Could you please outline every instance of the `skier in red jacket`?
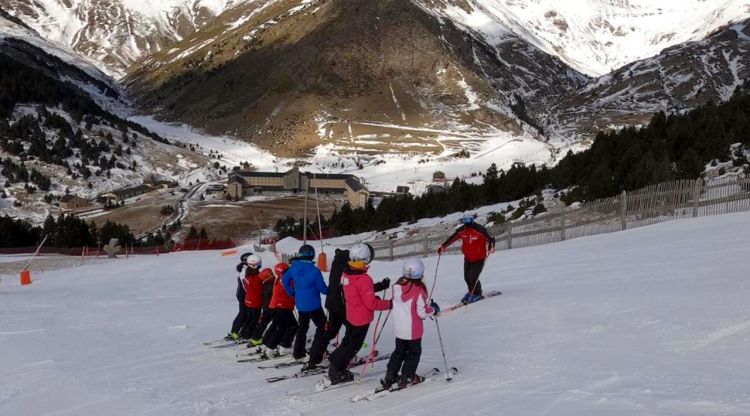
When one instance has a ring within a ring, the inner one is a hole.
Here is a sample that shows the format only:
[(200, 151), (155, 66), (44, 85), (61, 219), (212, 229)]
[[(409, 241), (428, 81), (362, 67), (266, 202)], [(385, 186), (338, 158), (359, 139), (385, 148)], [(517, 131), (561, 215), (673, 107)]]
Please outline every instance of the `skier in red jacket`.
[(462, 252), (465, 258), (464, 265), (464, 278), (468, 288), (468, 291), (462, 299), (462, 303), (471, 303), (482, 299), (482, 287), (479, 281), (479, 276), (483, 268), (487, 256), (495, 251), (495, 238), (489, 234), (486, 228), (474, 222), (475, 215), (471, 214), (466, 214), (462, 218), (463, 225), (456, 230), (446, 241), (442, 243), (438, 250), (441, 255), (449, 246), (459, 239), (462, 239)]
[(260, 318), (261, 310), (263, 303), (263, 297), (262, 293), (263, 285), (260, 275), (262, 264), (260, 256), (253, 254), (248, 257), (246, 261), (247, 267), (247, 272), (241, 283), (245, 292), (244, 302), (247, 313), (245, 321), (240, 331), (240, 338), (250, 340), (257, 324)]
[(290, 267), (285, 263), (278, 263), (274, 268), (275, 279), (273, 285), (273, 293), (269, 305), (272, 315), (272, 319), (270, 324), (263, 337), (264, 355), (267, 357), (275, 357), (292, 353), (292, 342), (298, 327), (298, 324), (293, 312), (295, 305), (294, 298), (290, 297), (283, 288), (282, 279), (283, 273)]

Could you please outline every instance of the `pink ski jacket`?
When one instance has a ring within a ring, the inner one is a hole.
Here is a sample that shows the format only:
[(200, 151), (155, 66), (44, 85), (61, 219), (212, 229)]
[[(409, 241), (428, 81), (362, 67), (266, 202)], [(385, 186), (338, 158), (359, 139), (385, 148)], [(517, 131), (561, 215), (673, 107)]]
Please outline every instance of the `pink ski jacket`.
[(346, 311), (346, 318), (349, 323), (354, 326), (362, 326), (371, 323), (374, 317), (374, 311), (386, 310), (391, 309), (391, 301), (381, 299), (375, 296), (372, 279), (366, 272), (360, 273), (352, 273), (351, 270), (346, 270), (343, 274), (341, 280), (344, 295)]
[(436, 312), (427, 304), (427, 293), (423, 288), (417, 285), (409, 283), (397, 284), (393, 287), (393, 308), (392, 312), (394, 325), (394, 331), (396, 338), (404, 340), (414, 340), (421, 339), (423, 335), (423, 320)]

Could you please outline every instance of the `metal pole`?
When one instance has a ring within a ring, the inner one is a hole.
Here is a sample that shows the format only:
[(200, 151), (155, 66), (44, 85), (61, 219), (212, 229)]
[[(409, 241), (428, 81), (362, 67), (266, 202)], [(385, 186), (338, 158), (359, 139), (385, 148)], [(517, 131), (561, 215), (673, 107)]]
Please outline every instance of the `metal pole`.
[(436, 265), (435, 275), (432, 287), (431, 287), (428, 298), (428, 301), (432, 300), (432, 296), (437, 282), (439, 263), (440, 265), (440, 260), (443, 254), (439, 254), (438, 259)]
[(37, 256), (48, 237), (48, 235), (45, 235), (45, 236), (40, 244), (32, 256), (27, 262), (23, 268), (22, 271), (26, 271), (29, 267), (33, 258)]
[(258, 228), (259, 232), (259, 245), (262, 244), (262, 230), (256, 216), (255, 216), (254, 212), (251, 211), (251, 213)]
[(452, 380), (448, 366), (443, 343), (439, 325), (437, 316), (434, 320), (435, 321), (438, 335), (439, 339), (439, 343), (441, 350), (442, 356), (444, 363), (446, 377), (446, 381), (448, 381)]
[[(320, 248), (322, 254), (323, 252), (323, 239), (322, 230), (321, 217), (319, 205), (318, 190), (317, 185), (314, 187), (315, 189), (316, 206), (317, 214), (317, 219), (319, 227), (319, 234)], [(314, 180), (316, 178), (315, 173), (313, 173)]]
[(305, 180), (305, 187), (304, 208), (303, 230), (303, 244), (306, 244), (307, 242), (307, 201), (309, 186), (309, 180)]

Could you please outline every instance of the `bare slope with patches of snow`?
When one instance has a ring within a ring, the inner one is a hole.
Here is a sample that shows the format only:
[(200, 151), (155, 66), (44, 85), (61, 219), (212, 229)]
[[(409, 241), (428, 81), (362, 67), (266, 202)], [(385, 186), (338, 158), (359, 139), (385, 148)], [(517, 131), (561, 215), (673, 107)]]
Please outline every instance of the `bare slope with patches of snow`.
[(650, 57), (671, 46), (704, 38), (721, 26), (750, 17), (750, 0), (673, 0), (663, 1), (641, 0), (533, 0), (414, 0), (481, 34), (493, 44), (500, 42), (510, 34), (517, 36), (550, 54), (556, 56), (574, 69), (592, 76), (600, 76), (630, 63)]
[[(16, 276), (4, 276), (0, 289), (0, 366), (4, 376), (0, 381), (0, 415), (9, 416), (40, 414), (92, 415), (110, 413), (176, 415), (396, 414), (427, 415), (470, 414), (612, 416), (640, 414), (671, 416), (716, 414), (743, 415), (750, 412), (750, 364), (746, 358), (750, 345), (750, 287), (745, 276), (750, 263), (745, 253), (750, 241), (750, 223), (745, 213), (669, 223), (551, 245), (497, 253), (489, 258), (482, 276), (485, 289), (501, 289), (504, 294), (439, 319), (448, 364), (460, 368), (460, 374), (449, 383), (440, 381), (411, 388), (373, 402), (351, 403), (349, 398), (374, 386), (386, 369), (383, 361), (368, 369), (363, 382), (322, 393), (313, 393), (318, 377), (268, 384), (263, 378), (295, 370), (260, 370), (254, 365), (236, 363), (233, 349), (209, 349), (200, 343), (224, 336), (236, 311), (234, 258), (220, 256), (217, 251), (122, 258), (72, 269), (35, 273), (32, 286), (19, 287)], [(444, 256), (440, 263), (435, 298), (443, 307), (459, 299), (467, 289), (460, 276), (464, 260), (459, 256)], [(427, 320), (423, 339), (422, 370), (443, 365), (434, 322)], [(401, 263), (375, 261), (370, 272), (376, 278), (399, 276)], [(391, 351), (394, 343), (390, 319), (378, 344), (380, 352)], [(436, 257), (425, 259), (428, 284), (435, 274)], [(263, 262), (272, 265), (276, 260), (268, 255)]]

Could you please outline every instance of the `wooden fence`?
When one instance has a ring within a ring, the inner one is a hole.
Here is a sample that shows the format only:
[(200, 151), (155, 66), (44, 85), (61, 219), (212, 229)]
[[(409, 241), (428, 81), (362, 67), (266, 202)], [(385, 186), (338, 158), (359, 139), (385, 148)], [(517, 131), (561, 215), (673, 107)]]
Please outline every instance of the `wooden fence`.
[[(493, 226), (488, 229), (496, 238), (496, 249), (511, 249), (552, 243), (582, 237), (614, 232), (673, 220), (739, 212), (750, 211), (750, 178), (727, 177), (716, 180), (681, 180), (656, 184), (643, 189), (581, 204), (575, 204), (530, 218)], [(444, 233), (424, 237), (419, 240), (409, 239), (393, 240), (373, 243), (376, 253), (376, 258), (393, 260), (413, 256), (421, 256), (435, 252), (437, 248), (449, 235)], [(460, 250), (460, 241), (447, 251), (456, 252)]]

